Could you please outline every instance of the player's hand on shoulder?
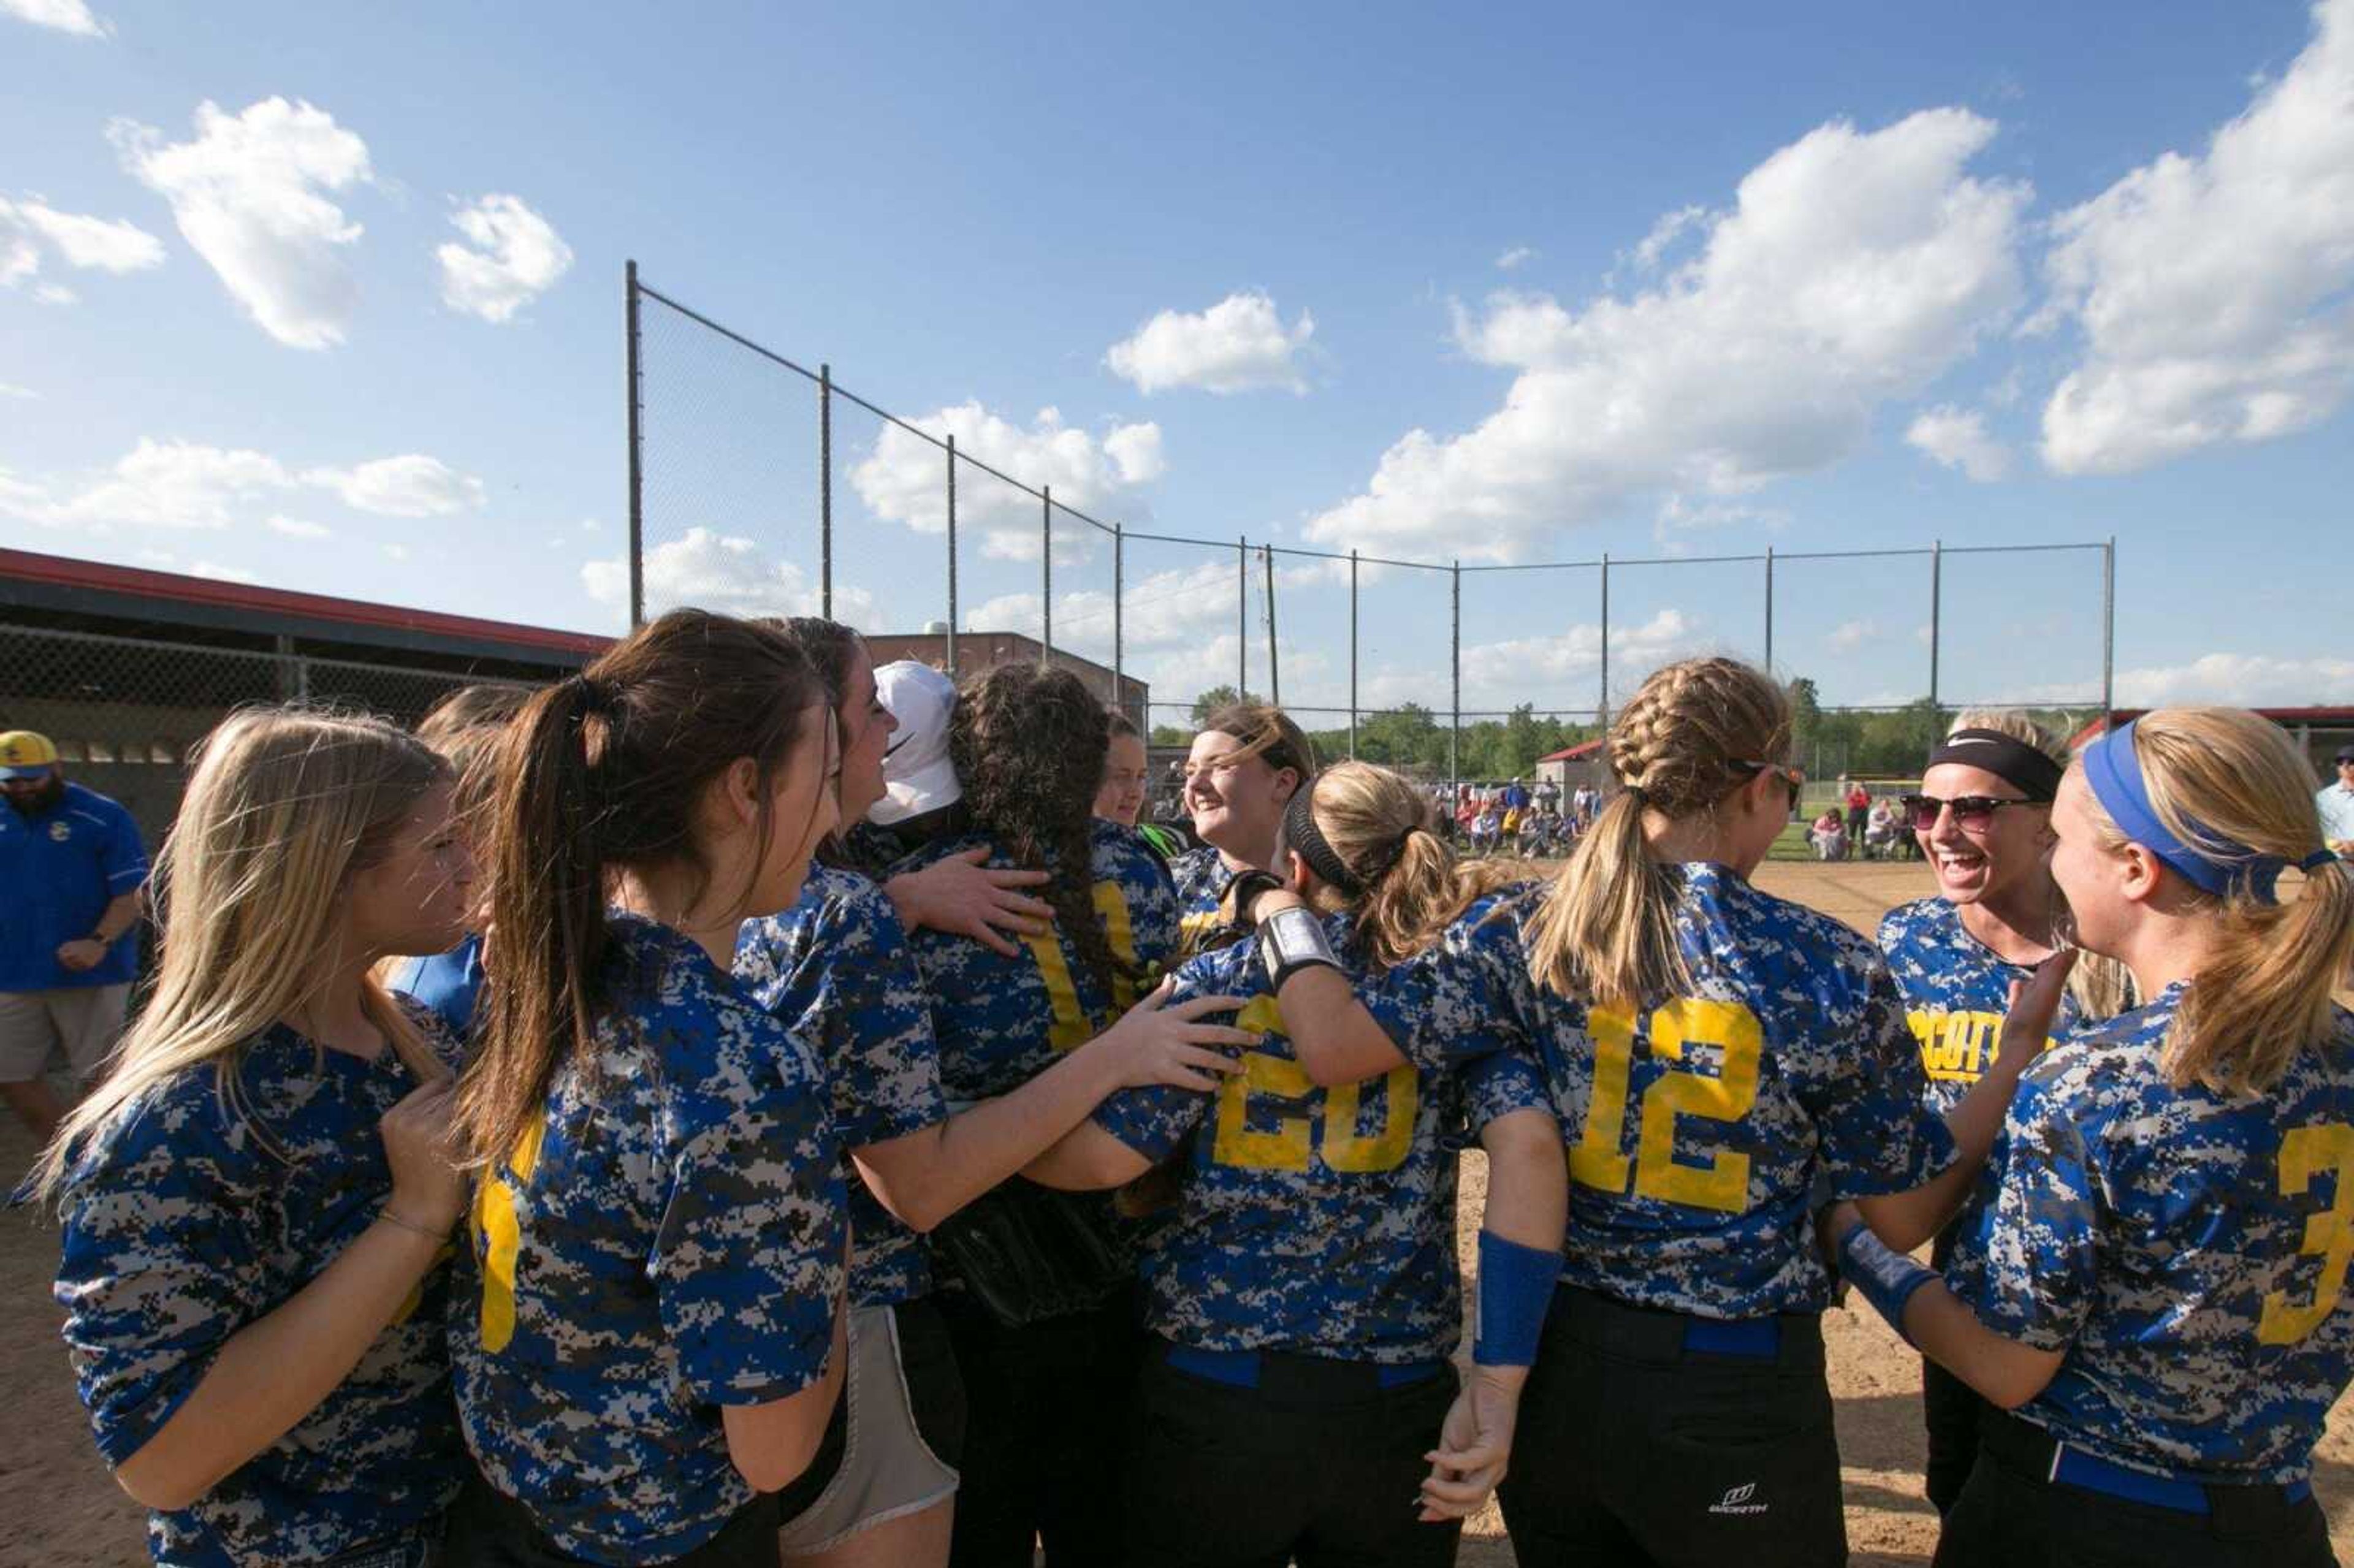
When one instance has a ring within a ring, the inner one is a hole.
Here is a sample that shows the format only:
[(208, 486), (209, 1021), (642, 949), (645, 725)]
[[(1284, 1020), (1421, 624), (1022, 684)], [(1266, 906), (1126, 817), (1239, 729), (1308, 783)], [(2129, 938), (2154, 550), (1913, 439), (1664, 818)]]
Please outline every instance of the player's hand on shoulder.
[(1120, 1063), (1119, 1080), (1124, 1087), (1161, 1084), (1206, 1092), (1215, 1089), (1220, 1077), (1238, 1070), (1236, 1052), (1260, 1043), (1258, 1033), (1204, 1020), (1214, 1015), (1235, 1013), (1246, 1005), (1246, 999), (1229, 996), (1204, 996), (1169, 1006), (1172, 982), (1167, 980), (1124, 1015), (1089, 1048), (1114, 1052)]
[(885, 889), (907, 925), (969, 938), (1008, 958), (1019, 955), (1014, 938), (1046, 934), (1054, 928), (1052, 906), (1023, 891), (1051, 881), (1047, 872), (985, 866), (991, 847), (981, 845), (890, 879)]

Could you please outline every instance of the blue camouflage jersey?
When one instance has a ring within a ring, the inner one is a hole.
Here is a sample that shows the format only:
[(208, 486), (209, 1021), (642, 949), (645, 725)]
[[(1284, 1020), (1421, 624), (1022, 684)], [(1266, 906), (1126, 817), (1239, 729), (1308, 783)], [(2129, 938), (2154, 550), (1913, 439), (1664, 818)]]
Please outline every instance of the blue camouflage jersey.
[(1205, 842), (1168, 859), (1167, 869), (1175, 888), (1181, 929), (1180, 956), (1187, 958), (1240, 940), (1247, 932), (1227, 925), (1219, 915), (1219, 902), (1236, 874), (1225, 863), (1218, 850)]
[[(926, 991), (936, 1001), (933, 1018), (942, 1084), (951, 1101), (970, 1102), (1008, 1093), (1102, 1031), (1151, 988), (1151, 973), (1173, 959), (1178, 942), (1177, 906), (1167, 871), (1132, 829), (1098, 819), (1091, 828), (1092, 895), (1114, 952), (1146, 971), (1134, 980), (1120, 980), (1107, 991), (1088, 970), (1067, 935), (1058, 930), (1022, 938), (1022, 950), (1011, 959), (965, 937), (919, 928), (910, 938)], [(979, 833), (938, 841), (897, 867), (912, 871), (991, 841)], [(994, 850), (985, 866), (1019, 869)]]
[[(1192, 1140), (1176, 1211), (1143, 1246), (1147, 1327), (1179, 1344), (1216, 1351), (1271, 1350), (1394, 1365), (1441, 1360), (1452, 1352), (1462, 1327), (1455, 1234), (1458, 1132), (1517, 1109), (1547, 1106), (1543, 1075), (1496, 1030), (1461, 984), (1462, 970), (1416, 965), (1355, 980), (1356, 992), (1409, 1060), (1386, 1074), (1330, 1089), (1315, 1086), (1297, 1060), (1256, 948), (1246, 942), (1191, 959), (1177, 973), (1172, 1002), (1209, 994), (1249, 997), (1235, 1025), (1263, 1033), (1214, 1094), (1163, 1086), (1125, 1089), (1104, 1101), (1094, 1119), (1116, 1139), (1157, 1162)], [(1329, 916), (1324, 928), (1352, 976), (1361, 975), (1348, 915)]]
[(2285, 1484), (2305, 1478), (2327, 1412), (2354, 1374), (2354, 1303), (2340, 1300), (2354, 1241), (2354, 1016), (2337, 1009), (2335, 1035), (2324, 1048), (2299, 1053), (2281, 1081), (2261, 1096), (2222, 1096), (2199, 1085), (2172, 1088), (2160, 1069), (2163, 1043), (2185, 991), (2178, 983), (2149, 1004), (2084, 1029), (2030, 1067), (1988, 1164), (1984, 1213), (1951, 1259), (1947, 1282), (1989, 1330), (2017, 1342), (2066, 1355), (2052, 1383), (2016, 1414), (2073, 1446), (2141, 1471), (2191, 1470), (2230, 1480)]
[(614, 915), (599, 984), (593, 1070), (568, 1061), (556, 1074), (544, 1115), (480, 1185), (451, 1320), (451, 1345), (464, 1432), (488, 1481), (521, 1503), (563, 1550), (602, 1564), (665, 1563), (702, 1544), (754, 1496), (729, 1459), (720, 1407), (765, 1404), (799, 1393), (823, 1374), (843, 1283), (845, 1199), (822, 1068), (813, 1054), (684, 935), (635, 916)]
[(1956, 1153), (1941, 1120), (1924, 1107), (1920, 1063), (1894, 982), (1872, 943), (1834, 919), (1760, 892), (1725, 866), (1693, 862), (1674, 869), (1681, 884), (1674, 920), (1690, 981), (1685, 994), (1637, 1013), (1561, 997), (1530, 980), (1526, 943), (1543, 890), (1473, 909), (1447, 930), (1434, 961), (1484, 968), (1487, 987), (1535, 1048), (1569, 1145), (1571, 1187), (1563, 1281), (1638, 1305), (1723, 1319), (1824, 1309), (1833, 1289), (1814, 1242), (1810, 1201), (1880, 1195), (1916, 1188), (1952, 1164)]
[[(1919, 1046), (1927, 1105), (1941, 1117), (1951, 1114), (1998, 1056), (2011, 983), (2028, 981), (2034, 969), (2001, 959), (1964, 927), (1958, 906), (1937, 896), (1897, 906), (1884, 916), (1878, 929), (1878, 944), (1903, 997), (1908, 1025)], [(2055, 1019), (2055, 1038), (2063, 1037), (2078, 1020), (2074, 999), (2064, 995)]]
[(848, 1151), (916, 1133), (948, 1118), (928, 999), (897, 912), (875, 882), (852, 871), (813, 865), (799, 901), (787, 912), (745, 924), (734, 964), (737, 977), (797, 1038), (816, 1048), (831, 1083), (835, 1129), (844, 1149), (853, 1248), (848, 1297), (854, 1307), (888, 1305), (925, 1296), (932, 1286), (927, 1253), (917, 1234), (876, 1200), (848, 1159)]
[[(227, 1058), (236, 1084), (233, 1105), (214, 1065), (192, 1067), (150, 1087), (114, 1116), (77, 1157), (65, 1189), (57, 1298), (68, 1313), (63, 1333), (101, 1455), (120, 1466), (157, 1434), (199, 1384), (224, 1342), (302, 1290), (376, 1220), (392, 1188), (378, 1122), (420, 1084), (389, 1045), (372, 1060), (322, 1047), (281, 1024), (262, 1031)], [(289, 1431), (185, 1510), (151, 1513), (148, 1542), (157, 1563), (205, 1566), (314, 1563), (434, 1523), (455, 1494), (466, 1465), (451, 1396), (444, 1326), (451, 1271), (438, 1261), (346, 1378)], [(420, 1034), (454, 1068), (459, 1049), (423, 1009), (403, 1004)]]

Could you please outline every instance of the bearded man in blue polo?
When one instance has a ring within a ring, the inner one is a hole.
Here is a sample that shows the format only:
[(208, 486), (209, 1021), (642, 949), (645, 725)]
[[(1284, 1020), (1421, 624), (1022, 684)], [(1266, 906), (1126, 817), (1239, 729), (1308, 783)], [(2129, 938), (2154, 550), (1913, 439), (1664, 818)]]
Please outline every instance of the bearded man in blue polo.
[(55, 746), (42, 735), (22, 730), (0, 734), (0, 1098), (46, 1143), (65, 1108), (44, 1076), (53, 1056), (61, 1052), (80, 1086), (97, 1078), (121, 1032), (139, 956), (133, 932), (142, 918), (148, 863), (136, 824), (120, 803), (66, 779)]

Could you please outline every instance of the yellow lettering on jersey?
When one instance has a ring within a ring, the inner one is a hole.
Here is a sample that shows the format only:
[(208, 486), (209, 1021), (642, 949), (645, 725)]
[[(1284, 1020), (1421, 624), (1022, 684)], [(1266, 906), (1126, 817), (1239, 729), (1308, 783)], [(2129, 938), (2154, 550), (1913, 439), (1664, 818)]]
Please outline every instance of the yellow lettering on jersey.
[(1291, 1059), (1246, 1051), (1241, 1058), (1242, 1071), (1225, 1076), (1219, 1087), (1213, 1158), (1222, 1164), (1245, 1169), (1303, 1171), (1309, 1168), (1310, 1154), (1310, 1123), (1306, 1115), (1287, 1115), (1278, 1118), (1274, 1132), (1260, 1132), (1249, 1128), (1249, 1098), (1258, 1092), (1303, 1102), (1316, 1094), (1316, 1087), (1301, 1065)]
[(482, 1309), (480, 1338), (484, 1349), (493, 1353), (503, 1351), (511, 1340), (514, 1326), (517, 1259), (520, 1248), (519, 1223), (514, 1207), (514, 1191), (506, 1175), (510, 1171), (516, 1182), (529, 1183), (541, 1150), (545, 1122), (534, 1121), (520, 1138), (504, 1171), (492, 1171), (479, 1186), (475, 1207), (475, 1227), (484, 1239)]
[(1384, 1075), (1384, 1114), (1381, 1133), (1366, 1138), (1358, 1132), (1362, 1082), (1337, 1086), (1328, 1089), (1323, 1113), (1322, 1160), (1332, 1171), (1343, 1172), (1370, 1173), (1394, 1170), (1403, 1164), (1411, 1150), (1417, 1104), (1417, 1075), (1412, 1065), (1402, 1065)]
[(1744, 1152), (1717, 1150), (1705, 1168), (1681, 1163), (1675, 1158), (1675, 1118), (1685, 1114), (1723, 1123), (1744, 1118), (1756, 1098), (1763, 1033), (1755, 1015), (1740, 1004), (1690, 999), (1670, 1002), (1652, 1015), (1648, 1046), (1655, 1057), (1689, 1063), (1688, 1044), (1715, 1047), (1718, 1074), (1706, 1076), (1685, 1068), (1662, 1076), (1647, 1090), (1643, 1101), (1635, 1186), (1638, 1194), (1692, 1206), (1735, 1213), (1745, 1213), (1751, 1158)]
[(1920, 1047), (1925, 1075), (1928, 1080), (1975, 1084), (1998, 1058), (2005, 1017), (2001, 1013), (1978, 1011), (1943, 1012), (1918, 1010), (1908, 1012), (1907, 1023)]
[[(1098, 1033), (1098, 1025), (1083, 1010), (1066, 957), (1058, 936), (1053, 930), (1025, 936), (1022, 939), (1036, 962), (1054, 1017), (1047, 1032), (1050, 1047), (1058, 1054), (1076, 1048)], [(1116, 883), (1097, 881), (1091, 888), (1091, 899), (1104, 925), (1108, 944), (1114, 954), (1131, 966), (1136, 962), (1130, 915), (1122, 891)], [(1113, 985), (1115, 1014), (1124, 1013), (1137, 1000), (1134, 983), (1123, 976), (1116, 976)]]
[(1180, 920), (1181, 952), (1183, 957), (1193, 957), (1204, 950), (1208, 938), (1219, 929), (1222, 924), (1220, 916), (1214, 910), (1184, 915)]
[(1589, 1012), (1588, 1027), (1595, 1044), (1594, 1081), (1586, 1121), (1578, 1144), (1571, 1150), (1569, 1170), (1573, 1181), (1606, 1192), (1623, 1192), (1627, 1188), (1630, 1161), (1621, 1149), (1630, 1076), (1634, 1021), (1630, 1013), (1597, 1006)]
[(2279, 1192), (2290, 1198), (2306, 1192), (2315, 1175), (2327, 1171), (2334, 1177), (2330, 1207), (2307, 1217), (2298, 1255), (2320, 1255), (2322, 1262), (2312, 1302), (2301, 1306), (2291, 1303), (2285, 1289), (2268, 1292), (2263, 1301), (2258, 1328), (2259, 1343), (2282, 1346), (2301, 1341), (2325, 1322), (2338, 1303), (2354, 1252), (2354, 1128), (2345, 1124), (2325, 1124), (2291, 1129), (2283, 1139), (2279, 1159)]

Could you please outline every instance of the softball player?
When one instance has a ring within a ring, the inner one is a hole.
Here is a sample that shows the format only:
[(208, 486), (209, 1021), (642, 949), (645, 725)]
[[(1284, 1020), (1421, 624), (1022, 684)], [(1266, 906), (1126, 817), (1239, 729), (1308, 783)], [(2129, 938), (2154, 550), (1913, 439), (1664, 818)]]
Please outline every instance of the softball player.
[(1237, 704), (1210, 713), (1193, 742), (1185, 768), (1184, 800), (1201, 845), (1171, 860), (1169, 869), (1177, 889), (1185, 957), (1230, 944), (1248, 933), (1227, 926), (1219, 910), (1225, 893), (1238, 873), (1273, 868), (1285, 806), (1317, 769), (1312, 746), (1296, 724), (1277, 707)]
[[(500, 685), (463, 686), (441, 701), (418, 726), (418, 737), (442, 757), (456, 777), (456, 822), (471, 846), (482, 840), (496, 784), (496, 755), (506, 727), (530, 694), (525, 687)], [(407, 959), (393, 967), (387, 981), (388, 988), (429, 1008), (454, 1037), (462, 1041), (469, 1035), (482, 980), (482, 926), (486, 911), (479, 907), (470, 914), (465, 938), (447, 952)]]
[(482, 1171), (450, 1328), (461, 1414), (481, 1471), (452, 1511), (449, 1553), (453, 1563), (775, 1563), (779, 1520), (799, 1514), (840, 1461), (844, 1198), (823, 1070), (811, 1048), (759, 1007), (728, 974), (741, 920), (791, 905), (813, 848), (833, 823), (832, 709), (807, 659), (773, 630), (683, 609), (640, 629), (576, 675), (536, 695), (513, 726), (502, 757), (486, 1011), (460, 1093), (460, 1125)]
[[(1073, 674), (1010, 664), (992, 669), (958, 695), (949, 749), (974, 832), (937, 840), (902, 865), (907, 870), (988, 846), (984, 864), (1044, 867), (1054, 878), (1040, 891), (1055, 911), (1051, 933), (1029, 936), (1013, 959), (970, 940), (921, 929), (911, 939), (933, 1013), (942, 1085), (952, 1103), (979, 1101), (1019, 1090), (1144, 997), (1178, 945), (1177, 911), (1167, 872), (1131, 831), (1091, 817), (1106, 742), (1106, 712)], [(935, 1260), (946, 1264), (940, 1300), (966, 1387), (969, 1423), (951, 1561), (963, 1568), (1031, 1562), (1034, 1542), (1043, 1537), (1050, 1565), (1117, 1561), (1117, 1437), (1137, 1355), (1128, 1245), (1104, 1199), (1067, 1200), (1017, 1179), (933, 1234)]]
[(1140, 823), (1138, 820), (1146, 800), (1147, 748), (1136, 724), (1115, 709), (1109, 713), (1109, 730), (1104, 778), (1094, 806), (1096, 816), (1137, 829), (1147, 843), (1165, 861), (1172, 861), (1188, 848), (1182, 836), (1155, 823)]
[[(1927, 1104), (1941, 1116), (1954, 1108), (2001, 1048), (2001, 1027), (2013, 986), (2025, 983), (2036, 966), (2067, 945), (2065, 906), (2050, 876), (2051, 805), (2063, 770), (2053, 740), (2031, 721), (2000, 713), (1965, 712), (1927, 761), (1920, 791), (1903, 799), (1906, 819), (1937, 879), (1939, 895), (1892, 908), (1879, 927), (1878, 942), (1904, 999), (1909, 1024), (1920, 1046)], [(1984, 1401), (1934, 1361), (1925, 1361), (1923, 1396), (1928, 1444), (1925, 1491), (1941, 1515), (1951, 1509), (1975, 1460)], [(1932, 1265), (1942, 1268), (1974, 1211), (1970, 1202), (1935, 1239)], [(2057, 1022), (2063, 1032), (2076, 1022), (2076, 1004), (2064, 998)]]
[(259, 709), (231, 716), (207, 738), (161, 863), (163, 950), (156, 989), (125, 1039), (112, 1074), (68, 1117), (36, 1178), (44, 1193), (61, 1196), (64, 1227), (56, 1296), (68, 1313), (64, 1334), (100, 1448), (124, 1489), (152, 1510), (149, 1546), (159, 1563), (415, 1568), (436, 1541), (465, 1461), (450, 1398), (444, 1330), (449, 1243), (466, 1190), (444, 1147), (457, 1046), (423, 1010), (394, 1001), (368, 976), (380, 957), (441, 950), (458, 937), (470, 906), (471, 857), (451, 826), (451, 787), (440, 759), (408, 734), (373, 720)]
[[(1215, 1094), (1168, 1088), (1123, 1091), (1033, 1171), (1066, 1185), (1115, 1186), (1190, 1144), (1176, 1213), (1143, 1252), (1147, 1327), (1155, 1336), (1142, 1376), (1122, 1491), (1129, 1564), (1444, 1564), (1453, 1562), (1460, 1518), (1488, 1489), (1433, 1489), (1450, 1507), (1409, 1508), (1458, 1390), (1447, 1362), (1462, 1325), (1455, 1261), (1456, 1153), (1467, 1121), (1491, 1150), (1485, 1257), (1499, 1237), (1540, 1259), (1551, 1285), (1566, 1197), (1558, 1134), (1535, 1063), (1502, 1049), (1480, 1006), (1438, 969), (1397, 969), (1464, 903), (1453, 858), (1431, 829), (1426, 801), (1411, 783), (1386, 770), (1348, 762), (1294, 795), (1284, 832), (1294, 899), (1260, 902), (1261, 940), (1196, 957), (1175, 975), (1174, 995), (1246, 994), (1237, 1022), (1263, 1033)], [(1293, 1052), (1274, 992), (1288, 969), (1304, 963), (1341, 973), (1402, 1049), (1363, 1081), (1319, 1088)], [(1483, 1332), (1476, 1377), (1498, 1382), (1509, 1405), (1535, 1342), (1531, 1331), (1519, 1356)]]
[[(2085, 948), (2124, 961), (2149, 1002), (2077, 1033), (2031, 1068), (2003, 1128), (1978, 1220), (1956, 1248), (1945, 1283), (1839, 1214), (1843, 1266), (1902, 1332), (2010, 1414), (1988, 1421), (1976, 1466), (1946, 1520), (1938, 1563), (2321, 1565), (2333, 1561), (2325, 1518), (2310, 1493), (2311, 1450), (2332, 1404), (2354, 1377), (2354, 1308), (2341, 1299), (2354, 1212), (2354, 1018), (2330, 1000), (2354, 959), (2354, 873), (2321, 842), (2304, 756), (2276, 726), (2237, 709), (2171, 709), (2124, 726), (2087, 748), (2057, 793), (2052, 866)], [(2278, 902), (2275, 882), (2293, 864), (2307, 877), (2293, 904)]]
[(1950, 1212), (1991, 1137), (2018, 1066), (1993, 1069), (1947, 1128), (1924, 1109), (1920, 1065), (1893, 982), (1872, 945), (1832, 919), (1759, 893), (1746, 881), (1788, 820), (1798, 776), (1784, 763), (1791, 724), (1784, 694), (1763, 674), (1728, 660), (1670, 664), (1649, 678), (1612, 726), (1609, 758), (1624, 785), (1543, 897), (1449, 938), (1440, 961), (1526, 966), (1513, 1010), (1536, 1042), (1569, 1144), (1570, 1204), (1563, 1272), (1522, 1410), (1517, 1461), (1500, 1489), (1522, 1563), (1843, 1563), (1844, 1525), (1819, 1318), (1832, 1292), (1811, 1224), (1816, 1187), (1855, 1197), (1893, 1240), (1917, 1245)]
[[(1006, 1180), (1122, 1084), (1151, 1082), (1156, 1071), (1226, 1065), (1209, 1044), (1244, 1040), (1235, 1031), (1188, 1022), (1223, 999), (1179, 1011), (1133, 1010), (1085, 1050), (1068, 1053), (1015, 1091), (949, 1118), (928, 999), (897, 912), (875, 883), (845, 868), (816, 865), (792, 909), (745, 925), (734, 969), (763, 1006), (819, 1052), (831, 1082), (836, 1124), (845, 1150), (852, 1228), (846, 1459), (833, 1482), (785, 1531), (785, 1552), (795, 1563), (917, 1564), (946, 1562), (964, 1423), (964, 1397), (921, 1237), (971, 1198)], [(834, 700), (843, 756), (835, 787), (843, 821), (857, 821), (885, 792), (885, 758), (896, 722), (878, 700), (873, 664), (858, 634), (832, 621), (806, 617), (774, 624), (811, 658)]]

